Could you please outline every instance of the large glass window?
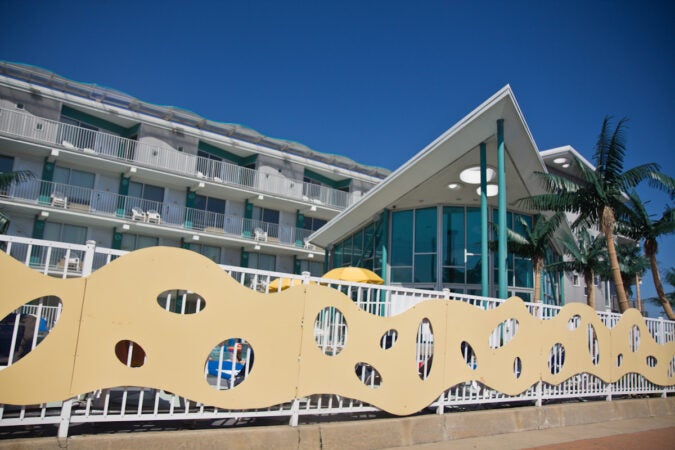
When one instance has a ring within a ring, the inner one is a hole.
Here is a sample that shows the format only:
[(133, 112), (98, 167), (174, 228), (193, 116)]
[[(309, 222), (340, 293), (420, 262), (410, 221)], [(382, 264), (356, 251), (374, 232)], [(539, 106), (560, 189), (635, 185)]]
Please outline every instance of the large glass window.
[(413, 248), (413, 210), (397, 211), (391, 214), (392, 223), (391, 228), (391, 281), (398, 283), (412, 283)]
[(415, 283), (436, 283), (436, 259), (437, 237), (437, 208), (428, 208), (415, 210), (415, 225), (414, 223), (415, 234), (414, 251), (415, 253), (413, 270)]
[(250, 253), (248, 261), (250, 268), (254, 268), (262, 270), (272, 271), (276, 271), (276, 256), (274, 255), (259, 253)]
[(216, 264), (220, 264), (220, 260), (221, 250), (219, 247), (200, 244), (190, 244), (190, 250), (194, 251), (205, 256), (210, 259)]
[(323, 219), (321, 219), (305, 216), (304, 219), (304, 223), (303, 227), (308, 230), (315, 231), (317, 230), (327, 223), (327, 221)]
[[(507, 285), (512, 287), (533, 288), (533, 268), (531, 259), (527, 257), (518, 256), (510, 252), (507, 255)], [(507, 227), (520, 234), (524, 234), (524, 228), (520, 219), (523, 219), (531, 228), (532, 224), (532, 216), (520, 214), (517, 213), (507, 212)], [(494, 281), (498, 282), (498, 264), (495, 258), (494, 275)], [(498, 210), (493, 210), (493, 220), (498, 224)], [(495, 231), (493, 238), (497, 240), (497, 232)], [(522, 297), (521, 294), (517, 294)]]
[(137, 235), (133, 234), (125, 233), (122, 235), (121, 250), (131, 251), (143, 248), (155, 246), (159, 245), (158, 239), (157, 237)]
[(46, 222), (43, 236), (45, 240), (57, 241), (76, 244), (86, 244), (86, 239), (87, 229), (86, 227), (60, 223), (50, 222)]
[(54, 170), (53, 182), (56, 183), (54, 187), (54, 191), (59, 192), (66, 196), (70, 205), (76, 204), (85, 205), (89, 205), (91, 201), (91, 193), (94, 186), (95, 178), (95, 173), (57, 166)]
[(200, 229), (215, 228), (219, 230), (223, 230), (224, 224), (226, 201), (223, 199), (214, 198), (200, 195), (196, 195), (195, 197), (193, 221), (193, 228)]

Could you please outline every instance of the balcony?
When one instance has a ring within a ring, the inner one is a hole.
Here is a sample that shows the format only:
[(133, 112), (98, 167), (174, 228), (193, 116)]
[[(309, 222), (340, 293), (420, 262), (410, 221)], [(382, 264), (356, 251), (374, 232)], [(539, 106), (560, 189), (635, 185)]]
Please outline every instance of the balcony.
[(0, 198), (10, 199), (15, 203), (38, 205), (48, 208), (86, 214), (162, 227), (201, 232), (291, 247), (309, 248), (305, 240), (313, 230), (282, 226), (278, 224), (217, 213), (134, 197), (76, 186), (39, 180), (30, 180), (0, 191)]
[(215, 183), (247, 190), (255, 194), (264, 193), (339, 210), (345, 209), (353, 201), (350, 193), (322, 186), (242, 167), (235, 164), (227, 163), (144, 143), (103, 132), (95, 131), (35, 116), (22, 112), (0, 107), (0, 134), (80, 152), (107, 159), (210, 181)]

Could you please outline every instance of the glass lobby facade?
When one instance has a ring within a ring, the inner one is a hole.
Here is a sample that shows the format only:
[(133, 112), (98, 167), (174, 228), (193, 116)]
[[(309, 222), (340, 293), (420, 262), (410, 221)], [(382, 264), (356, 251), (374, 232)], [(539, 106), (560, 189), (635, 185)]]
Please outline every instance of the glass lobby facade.
[[(479, 208), (459, 206), (435, 206), (408, 210), (382, 211), (380, 219), (359, 230), (333, 247), (330, 257), (330, 267), (354, 266), (365, 267), (381, 275), (383, 264), (389, 263), (388, 284), (434, 290), (449, 289), (453, 292), (481, 295), (481, 224)], [(531, 300), (533, 294), (534, 276), (531, 260), (509, 253), (507, 258), (508, 296), (516, 295), (526, 301)], [(521, 217), (531, 226), (533, 217), (513, 212), (507, 212), (507, 227), (522, 234)], [(489, 285), (491, 296), (497, 295), (496, 282), (498, 275), (495, 258), (490, 255)], [(491, 214), (493, 222), (497, 223), (497, 209), (492, 209)], [(490, 240), (496, 240), (496, 230), (489, 229)]]

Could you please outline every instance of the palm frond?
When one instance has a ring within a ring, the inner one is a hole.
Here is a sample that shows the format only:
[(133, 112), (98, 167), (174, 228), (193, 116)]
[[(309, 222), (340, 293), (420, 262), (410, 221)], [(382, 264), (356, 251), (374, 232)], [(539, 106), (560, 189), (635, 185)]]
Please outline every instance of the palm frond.
[(28, 170), (21, 170), (17, 171), (9, 172), (4, 172), (0, 173), (0, 188), (6, 188), (14, 183), (18, 183), (26, 181), (34, 177), (33, 173)]

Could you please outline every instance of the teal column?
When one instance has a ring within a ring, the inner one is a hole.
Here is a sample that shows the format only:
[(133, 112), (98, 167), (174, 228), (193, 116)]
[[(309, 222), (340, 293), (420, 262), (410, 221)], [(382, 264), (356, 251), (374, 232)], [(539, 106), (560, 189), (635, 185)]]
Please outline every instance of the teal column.
[(481, 296), (489, 296), (489, 264), (488, 241), (488, 216), (487, 193), (487, 180), (486, 143), (480, 143), (480, 159), (481, 181), (481, 201), (480, 205), (481, 217)]
[[(45, 221), (40, 219), (39, 215), (35, 217), (33, 226), (32, 237), (34, 239), (43, 239), (44, 235)], [(31, 249), (30, 264), (39, 264), (41, 260), (43, 247), (36, 246)]]
[(196, 193), (189, 188), (188, 187), (186, 197), (186, 209), (184, 225), (186, 229), (191, 229), (193, 224), (193, 218), (194, 208), (196, 197)]
[(38, 200), (40, 204), (49, 204), (52, 191), (52, 184), (54, 173), (55, 163), (48, 161), (45, 157), (45, 162), (43, 168), (40, 187), (40, 191)]
[(294, 274), (301, 274), (301, 260), (295, 255), (293, 256), (294, 260)]
[(566, 272), (562, 271), (560, 272), (559, 285), (559, 305), (561, 306), (565, 306), (564, 282), (565, 273)]
[(329, 248), (331, 249), (325, 249), (324, 252), (323, 271), (323, 273), (324, 273), (328, 272), (329, 268), (329, 262), (330, 252), (332, 252), (332, 247)]
[(252, 238), (252, 228), (253, 204), (246, 199), (245, 202), (244, 217), (243, 232), (243, 236), (248, 238)]
[(240, 266), (243, 267), (248, 267), (249, 261), (249, 254), (242, 246), (241, 250), (240, 261)]
[(384, 280), (384, 284), (387, 285), (387, 267), (388, 257), (387, 252), (389, 241), (389, 229), (388, 224), (389, 214), (389, 210), (386, 209), (382, 211), (380, 217), (382, 234), (381, 243), (381, 270), (380, 277)]
[(118, 250), (120, 250), (122, 246), (122, 233), (118, 232), (116, 227), (114, 227), (113, 230), (113, 234), (111, 248)]
[(181, 238), (181, 248), (190, 250), (190, 242), (186, 241), (185, 238)]
[(130, 178), (121, 173), (118, 192), (119, 196), (117, 202), (117, 206), (116, 215), (119, 217), (125, 217), (126, 209), (126, 200), (128, 197)]
[(302, 233), (303, 228), (304, 230), (304, 216), (298, 209), (296, 215), (296, 231), (295, 244), (299, 247), (303, 247), (304, 243)]
[(507, 217), (505, 161), (504, 126), (503, 118), (497, 121), (497, 137), (498, 167), (497, 171), (498, 183), (498, 278), (498, 298), (502, 299), (506, 299), (508, 295), (507, 274)]

